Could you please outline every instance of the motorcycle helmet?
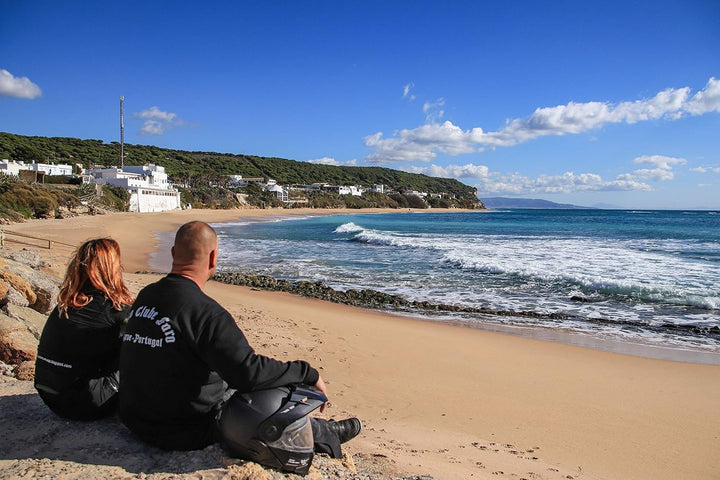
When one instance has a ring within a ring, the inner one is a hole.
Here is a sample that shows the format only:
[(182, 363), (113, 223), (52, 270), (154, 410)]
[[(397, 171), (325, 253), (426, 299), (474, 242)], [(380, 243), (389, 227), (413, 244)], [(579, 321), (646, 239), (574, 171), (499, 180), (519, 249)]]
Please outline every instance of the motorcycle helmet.
[(327, 397), (319, 391), (302, 386), (282, 387), (245, 393), (237, 392), (224, 404), (219, 422), (223, 446), (231, 455), (284, 471), (304, 475), (308, 472), (313, 456), (313, 441), (312, 428), (308, 414), (327, 402)]

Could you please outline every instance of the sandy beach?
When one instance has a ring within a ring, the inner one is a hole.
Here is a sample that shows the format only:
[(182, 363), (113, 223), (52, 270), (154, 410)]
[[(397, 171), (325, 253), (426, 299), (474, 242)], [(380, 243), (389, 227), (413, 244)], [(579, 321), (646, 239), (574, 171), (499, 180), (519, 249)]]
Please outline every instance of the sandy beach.
[[(348, 451), (389, 457), (403, 475), (428, 474), (438, 479), (490, 478), (537, 479), (720, 479), (720, 366), (642, 358), (529, 338), (436, 323), (339, 305), (290, 295), (210, 282), (205, 290), (233, 314), (257, 352), (283, 359), (304, 358), (321, 370), (327, 384), (332, 405), (324, 414), (333, 419), (352, 414), (362, 419), (366, 427), (361, 436), (347, 445)], [(171, 232), (187, 221), (225, 222), (251, 217), (359, 212), (339, 211), (297, 210), (190, 210), (150, 214), (125, 213), (54, 220), (38, 220), (7, 226), (6, 230), (62, 242), (38, 251), (62, 275), (73, 246), (89, 238), (109, 235), (120, 242), (127, 283), (136, 291), (159, 277), (155, 274), (135, 273), (152, 270), (147, 263), (158, 246), (157, 232)], [(23, 248), (9, 240), (7, 248)]]

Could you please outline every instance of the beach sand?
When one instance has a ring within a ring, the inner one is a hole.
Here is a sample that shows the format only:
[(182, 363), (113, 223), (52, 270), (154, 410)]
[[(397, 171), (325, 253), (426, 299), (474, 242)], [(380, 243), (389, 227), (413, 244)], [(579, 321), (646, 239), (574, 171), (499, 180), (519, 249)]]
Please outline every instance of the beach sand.
[[(389, 458), (403, 475), (428, 474), (438, 479), (490, 478), (537, 479), (720, 479), (720, 366), (642, 358), (541, 340), (425, 321), (278, 293), (210, 282), (205, 291), (233, 314), (257, 352), (281, 359), (305, 359), (318, 368), (327, 384), (332, 405), (324, 415), (333, 419), (355, 414), (366, 426), (361, 436), (346, 445), (346, 451)], [(76, 245), (89, 238), (108, 235), (120, 241), (127, 282), (134, 291), (159, 278), (156, 274), (134, 273), (149, 270), (148, 260), (159, 242), (155, 232), (171, 232), (188, 220), (219, 222), (259, 216), (328, 214), (317, 210), (190, 210), (152, 214), (115, 214), (29, 222), (8, 226), (7, 230)], [(61, 274), (73, 248), (58, 244), (39, 252)], [(339, 210), (331, 213), (359, 213)]]

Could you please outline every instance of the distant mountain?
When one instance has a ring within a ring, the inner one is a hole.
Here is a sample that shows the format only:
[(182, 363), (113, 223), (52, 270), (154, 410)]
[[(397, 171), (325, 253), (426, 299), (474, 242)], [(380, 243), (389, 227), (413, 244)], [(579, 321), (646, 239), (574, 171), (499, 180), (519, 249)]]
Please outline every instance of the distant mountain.
[(602, 203), (597, 203), (592, 206), (592, 208), (610, 210), (621, 210), (625, 208), (617, 205)]
[(569, 204), (561, 204), (545, 200), (539, 199), (507, 198), (503, 197), (490, 197), (481, 199), (487, 209), (508, 208), (541, 209), (589, 209), (593, 207), (580, 206)]

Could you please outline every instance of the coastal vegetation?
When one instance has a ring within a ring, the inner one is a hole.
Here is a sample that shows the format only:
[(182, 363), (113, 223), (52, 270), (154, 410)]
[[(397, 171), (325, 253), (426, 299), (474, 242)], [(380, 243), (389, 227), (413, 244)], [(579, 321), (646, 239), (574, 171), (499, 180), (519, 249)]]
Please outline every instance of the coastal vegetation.
[[(175, 150), (146, 145), (124, 144), (125, 165), (157, 164), (164, 167), (171, 181), (180, 190), (182, 202), (196, 208), (233, 208), (243, 203), (260, 208), (277, 207), (352, 208), (484, 208), (475, 189), (454, 179), (432, 177), (380, 167), (358, 167), (315, 164), (287, 159), (240, 154)], [(100, 140), (59, 137), (24, 136), (0, 131), (0, 158), (26, 162), (71, 164), (77, 174), (83, 169), (98, 166), (114, 167), (120, 165), (120, 146), (118, 142), (105, 143)], [(60, 215), (58, 208), (64, 206), (71, 207), (84, 193), (76, 180), (45, 177), (45, 186), (13, 185), (6, 190), (0, 185), (0, 216), (20, 215), (27, 218)], [(244, 178), (274, 179), (278, 184), (299, 188), (291, 191), (291, 203), (283, 203), (272, 194), (253, 184), (241, 188), (232, 186), (228, 175), (240, 175)], [(361, 196), (342, 195), (327, 191), (305, 191), (301, 187), (316, 183), (339, 185), (355, 185), (369, 188), (384, 184), (386, 193), (368, 192)], [(123, 210), (126, 200), (121, 192), (105, 187), (95, 200), (100, 199), (104, 207)], [(428, 197), (423, 198), (410, 192), (426, 192)]]

